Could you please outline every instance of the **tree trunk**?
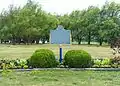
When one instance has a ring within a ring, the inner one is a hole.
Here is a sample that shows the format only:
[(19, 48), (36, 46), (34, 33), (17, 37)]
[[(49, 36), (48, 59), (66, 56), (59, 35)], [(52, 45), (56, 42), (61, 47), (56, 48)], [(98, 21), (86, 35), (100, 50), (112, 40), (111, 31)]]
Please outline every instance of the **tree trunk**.
[(27, 40), (27, 45), (31, 44), (31, 41), (29, 37)]
[(23, 42), (26, 46), (27, 42), (27, 39), (25, 38), (23, 40)]
[(44, 36), (42, 39), (42, 44), (46, 44), (45, 43), (46, 40)]
[(102, 46), (103, 40), (104, 39), (100, 38), (99, 43), (100, 46)]
[(73, 36), (71, 40), (73, 43), (74, 41)]
[(12, 44), (15, 45), (16, 43), (16, 39), (14, 38), (16, 38), (14, 34), (12, 36)]
[(39, 39), (36, 39), (36, 44), (39, 44)]
[(42, 44), (45, 44), (45, 40), (44, 41), (43, 39)]
[(78, 45), (80, 45), (82, 40), (83, 39), (79, 38), (78, 43)]
[(18, 44), (22, 43), (21, 42), (21, 38), (18, 38), (17, 41)]
[(3, 39), (1, 39), (1, 45), (3, 43)]
[(15, 39), (13, 37), (12, 42), (12, 44), (15, 45), (16, 43), (15, 44)]
[(6, 40), (4, 40), (5, 45), (6, 44)]
[(89, 30), (88, 37), (88, 45), (90, 45), (91, 39), (91, 32)]

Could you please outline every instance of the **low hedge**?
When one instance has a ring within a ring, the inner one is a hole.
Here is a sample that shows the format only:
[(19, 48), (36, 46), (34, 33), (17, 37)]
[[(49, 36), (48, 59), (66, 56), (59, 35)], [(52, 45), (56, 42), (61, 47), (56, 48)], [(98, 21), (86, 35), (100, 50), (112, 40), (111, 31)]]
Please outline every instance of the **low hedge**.
[(85, 51), (83, 50), (72, 50), (68, 51), (65, 55), (64, 59), (64, 63), (65, 67), (66, 65), (71, 68), (81, 68), (90, 67), (91, 65), (92, 60), (91, 59), (91, 55)]

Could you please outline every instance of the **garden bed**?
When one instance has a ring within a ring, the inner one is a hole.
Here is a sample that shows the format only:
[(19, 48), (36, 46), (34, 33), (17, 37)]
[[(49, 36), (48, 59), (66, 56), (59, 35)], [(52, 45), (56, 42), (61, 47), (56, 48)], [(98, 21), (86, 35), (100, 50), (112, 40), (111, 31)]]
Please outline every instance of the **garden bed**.
[(25, 70), (25, 71), (36, 70), (54, 70), (52, 69), (61, 70), (113, 70), (117, 71), (115, 70), (120, 70), (120, 57), (114, 58), (99, 58), (93, 59), (90, 54), (83, 50), (71, 50), (66, 53), (62, 62), (62, 63), (57, 59), (56, 59), (54, 54), (51, 50), (45, 49), (37, 49), (32, 55), (30, 58), (26, 59), (22, 59), (10, 60), (4, 59), (0, 60), (0, 69), (3, 70), (11, 69), (20, 71)]
[(59, 70), (120, 70), (120, 65), (117, 63), (113, 63), (110, 61), (111, 59), (106, 58), (104, 59), (92, 59), (92, 65), (90, 67), (86, 68), (82, 67), (84, 68), (71, 68), (65, 65), (64, 66), (64, 62), (63, 64), (58, 64), (58, 66), (54, 68), (53, 67), (51, 68), (47, 67), (49, 68), (43, 68), (45, 67), (41, 68), (42, 67), (38, 68), (35, 68), (30, 66), (28, 60), (23, 59), (9, 60), (0, 60), (0, 70), (9, 69), (18, 70), (22, 70), (20, 71), (25, 70), (25, 71), (34, 70), (50, 70), (54, 69)]

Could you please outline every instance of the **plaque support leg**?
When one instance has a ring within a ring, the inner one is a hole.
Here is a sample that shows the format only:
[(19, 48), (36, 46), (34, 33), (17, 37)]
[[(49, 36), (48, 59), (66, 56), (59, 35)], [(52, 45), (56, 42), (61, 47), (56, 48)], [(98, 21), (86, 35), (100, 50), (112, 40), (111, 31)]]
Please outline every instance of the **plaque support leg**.
[(59, 60), (61, 64), (62, 62), (62, 45), (60, 43), (59, 51), (60, 59)]

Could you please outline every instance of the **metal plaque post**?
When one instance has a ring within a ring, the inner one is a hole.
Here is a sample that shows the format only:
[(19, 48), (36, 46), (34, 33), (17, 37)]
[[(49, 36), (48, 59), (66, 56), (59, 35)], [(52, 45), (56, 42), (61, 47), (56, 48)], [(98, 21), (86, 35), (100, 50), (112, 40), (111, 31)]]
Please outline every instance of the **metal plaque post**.
[(59, 60), (61, 64), (62, 62), (62, 44), (60, 44), (59, 47), (59, 51), (60, 59)]

